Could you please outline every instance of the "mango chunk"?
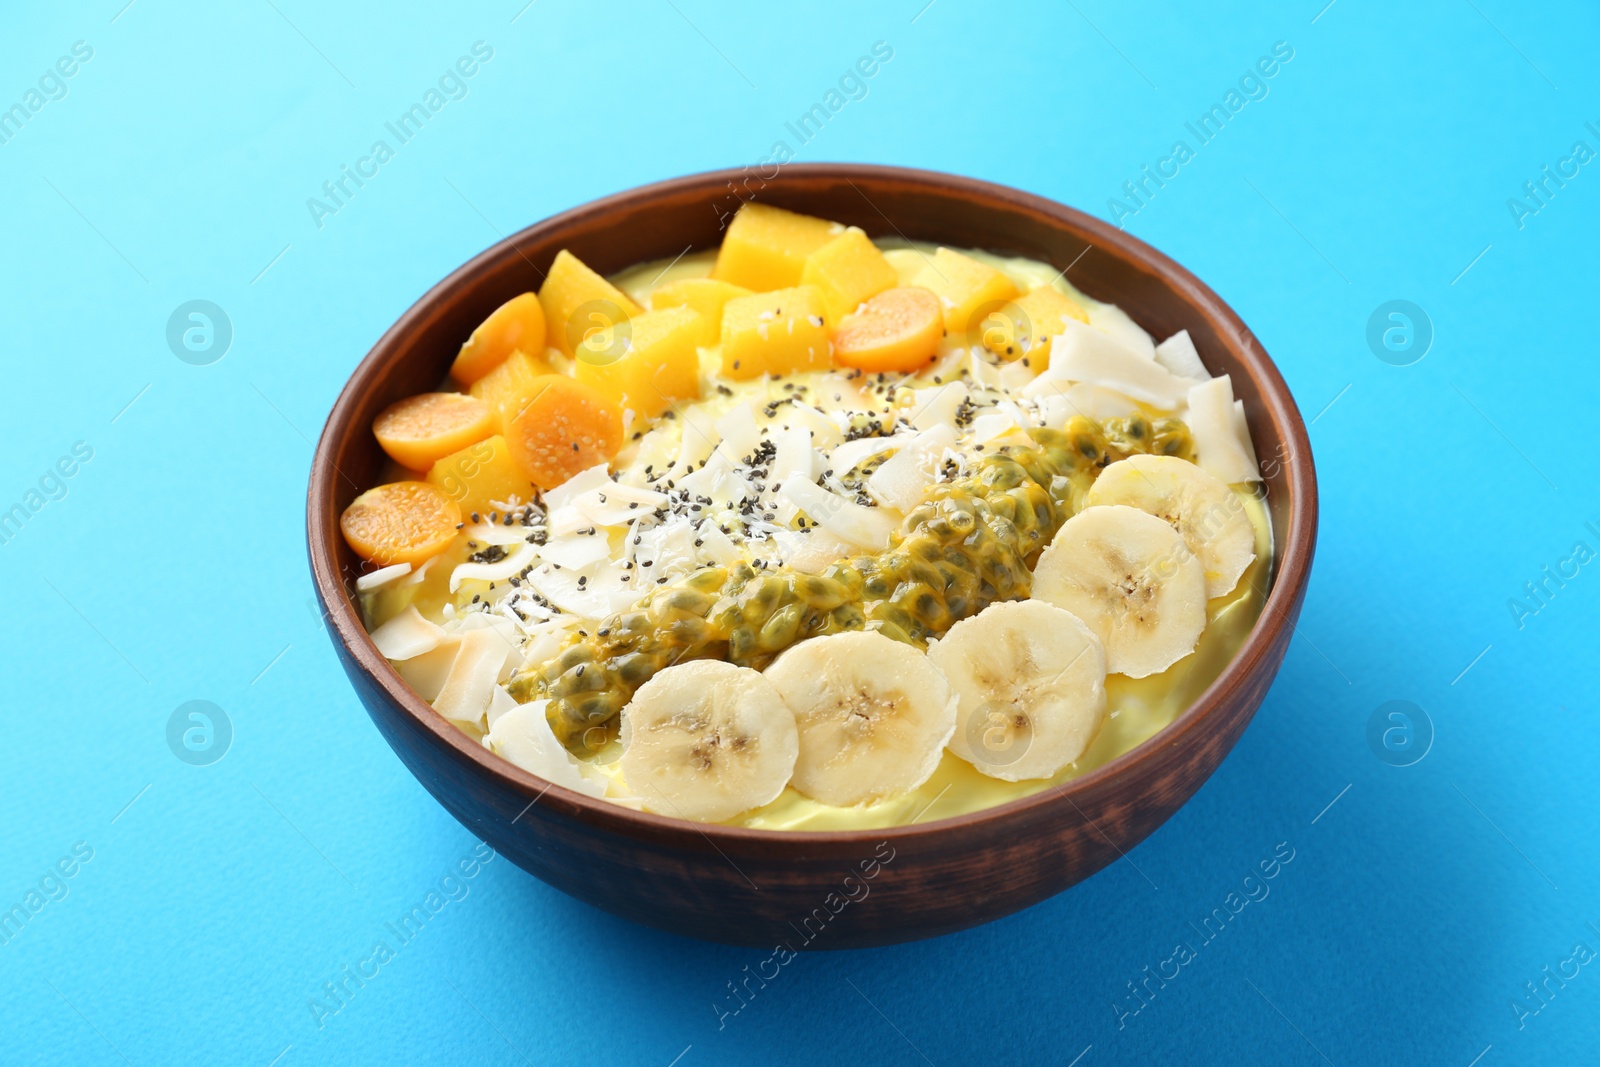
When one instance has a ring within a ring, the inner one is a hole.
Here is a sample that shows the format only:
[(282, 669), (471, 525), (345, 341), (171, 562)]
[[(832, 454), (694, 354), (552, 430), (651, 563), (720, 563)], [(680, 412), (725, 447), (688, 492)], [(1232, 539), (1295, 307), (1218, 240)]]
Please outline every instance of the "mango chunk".
[(436, 487), (466, 516), (477, 515), (484, 516), (506, 504), (531, 502), (534, 494), (531, 480), (512, 459), (505, 437), (497, 434), (442, 458), (434, 464), (427, 474), (427, 482)]
[(399, 563), (421, 563), (444, 549), (454, 538), (462, 516), (459, 507), (436, 486), (425, 482), (406, 481), (378, 486), (359, 495), (342, 513), (340, 523), (341, 531), (351, 549), (364, 559), (383, 566)]
[(603, 329), (640, 313), (642, 309), (630, 298), (564, 248), (558, 252), (538, 293), (545, 314), (547, 344), (569, 355), (573, 354), (585, 335), (597, 329)]
[(645, 311), (617, 327), (590, 334), (576, 351), (575, 380), (592, 386), (634, 417), (633, 425), (661, 414), (676, 399), (694, 399), (700, 395), (699, 347), (706, 333), (705, 316), (690, 306)]
[(884, 258), (897, 273), (898, 285), (903, 287), (913, 285), (917, 277), (930, 261), (931, 257), (919, 249), (911, 248), (895, 248), (883, 252)]
[(820, 291), (814, 286), (800, 286), (731, 299), (724, 306), (721, 328), (722, 375), (739, 381), (767, 374), (786, 374), (827, 368), (831, 363), (830, 345), (825, 320), (825, 305)]
[(1089, 315), (1076, 301), (1051, 286), (1032, 290), (985, 316), (977, 325), (983, 345), (1007, 362), (1027, 357), (1030, 365), (1041, 371), (1049, 366), (1051, 339), (1062, 332), (1068, 318), (1088, 325)]
[(938, 298), (929, 290), (918, 287), (895, 287), (867, 299), (859, 310), (844, 318), (834, 340), (834, 359), (840, 364), (873, 373), (917, 370), (935, 361), (943, 332), (942, 310)]
[(547, 326), (543, 309), (535, 293), (527, 292), (511, 299), (492, 312), (475, 330), (452, 363), (450, 376), (461, 385), (470, 385), (486, 375), (516, 350), (539, 351), (543, 349)]
[(525, 408), (507, 425), (506, 442), (512, 458), (531, 481), (542, 489), (551, 489), (590, 467), (609, 463), (623, 443), (623, 423), (620, 406), (593, 386), (561, 375), (548, 375)]
[(698, 344), (708, 347), (716, 345), (719, 340), (723, 307), (729, 299), (752, 294), (749, 289), (712, 278), (691, 278), (668, 283), (654, 290), (650, 296), (651, 308), (657, 310), (679, 307), (691, 308), (702, 315), (703, 334)]
[[(980, 321), (987, 313), (1019, 295), (1018, 290), (1004, 273), (965, 255), (940, 246), (929, 263), (916, 276), (913, 284), (930, 290), (939, 297), (943, 308), (945, 329), (951, 335), (966, 334), (973, 323), (975, 314)], [(978, 337), (972, 337), (968, 343), (979, 343)]]
[(470, 387), (470, 394), (487, 405), (491, 413), (491, 433), (503, 434), (507, 425), (526, 405), (538, 388), (542, 387), (541, 379), (553, 373), (553, 368), (541, 357), (518, 350)]
[(828, 323), (835, 325), (871, 297), (898, 285), (899, 279), (895, 269), (862, 230), (851, 227), (808, 256), (802, 272), (801, 283), (816, 286), (822, 294)]
[(806, 258), (844, 230), (839, 224), (755, 202), (747, 202), (739, 210), (730, 224), (718, 254), (712, 277), (759, 292), (792, 287), (800, 284)]
[(435, 392), (408, 397), (384, 409), (374, 420), (373, 431), (380, 445), (391, 458), (409, 470), (425, 470), (440, 457), (489, 436), (493, 431), (493, 416), (488, 406), (478, 399), (457, 392)]

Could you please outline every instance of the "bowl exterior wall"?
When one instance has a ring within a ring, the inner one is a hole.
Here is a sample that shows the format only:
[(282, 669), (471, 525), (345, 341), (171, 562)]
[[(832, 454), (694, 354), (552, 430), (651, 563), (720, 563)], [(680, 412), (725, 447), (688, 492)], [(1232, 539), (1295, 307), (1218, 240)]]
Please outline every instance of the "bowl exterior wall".
[(442, 805), (475, 835), (532, 875), (580, 900), (636, 922), (701, 939), (768, 949), (784, 944), (793, 950), (863, 948), (932, 937), (989, 922), (1047, 899), (1115, 862), (1166, 821), (1212, 773), (1234, 745), (1265, 695), (1285, 648), (1276, 649), (1270, 671), (1228, 703), (1199, 743), (1164, 746), (1126, 773), (1055, 803), (1012, 812), (951, 831), (907, 836), (890, 829), (875, 838), (783, 848), (737, 841), (663, 840), (653, 835), (595, 828), (554, 800), (485, 777), (475, 762), (442, 753), (432, 734), (392, 700), (341, 647), (341, 659), (368, 713), (404, 764)]

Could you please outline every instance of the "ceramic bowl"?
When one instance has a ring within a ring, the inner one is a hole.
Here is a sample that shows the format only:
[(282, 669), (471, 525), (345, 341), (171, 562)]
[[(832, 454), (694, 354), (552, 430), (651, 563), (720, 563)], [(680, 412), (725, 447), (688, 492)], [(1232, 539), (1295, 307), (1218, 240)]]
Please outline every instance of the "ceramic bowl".
[[(1121, 230), (1048, 199), (977, 180), (923, 171), (866, 165), (796, 164), (769, 174), (746, 170), (704, 173), (637, 188), (558, 214), (496, 244), (440, 281), (398, 319), (359, 364), (336, 401), (315, 452), (308, 490), (307, 537), (314, 580), (342, 663), (377, 728), (412, 773), (471, 832), (545, 882), (589, 904), (642, 923), (694, 937), (754, 946), (833, 949), (894, 943), (956, 931), (1026, 908), (1088, 877), (1134, 848), (1187, 801), (1227, 755), (1258, 708), (1282, 663), (1307, 586), (1317, 531), (1317, 490), (1307, 431), (1289, 389), (1258, 340), (1220, 297), (1177, 263)], [(361, 566), (338, 532), (338, 516), (356, 494), (377, 481), (384, 458), (369, 429), (375, 415), (392, 401), (436, 387), (461, 343), (489, 312), (514, 295), (537, 288), (558, 249), (566, 248), (602, 273), (719, 244), (726, 222), (742, 202), (753, 199), (858, 226), (874, 237), (901, 237), (1030, 257), (1057, 265), (1082, 292), (1117, 304), (1159, 339), (1186, 327), (1214, 372), (1231, 374), (1262, 463), (1277, 556), (1264, 612), (1232, 663), (1174, 723), (1133, 750), (1063, 786), (965, 816), (893, 829), (841, 832), (780, 832), (697, 824), (631, 810), (556, 787), (492, 754), (435, 713), (379, 654), (362, 626), (352, 589)]]

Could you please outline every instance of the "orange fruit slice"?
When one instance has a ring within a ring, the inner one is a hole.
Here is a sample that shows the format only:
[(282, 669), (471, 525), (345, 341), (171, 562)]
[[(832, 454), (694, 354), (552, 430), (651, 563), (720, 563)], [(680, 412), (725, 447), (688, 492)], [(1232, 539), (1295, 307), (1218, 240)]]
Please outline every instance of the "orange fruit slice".
[(912, 371), (933, 362), (944, 333), (943, 312), (939, 297), (928, 289), (908, 286), (889, 289), (869, 299), (857, 311), (843, 318), (833, 342), (834, 362), (871, 372)]
[(340, 519), (340, 528), (348, 544), (362, 558), (382, 566), (400, 563), (419, 564), (440, 552), (452, 541), (462, 520), (459, 507), (436, 486), (424, 482), (406, 481), (378, 486), (358, 496), (345, 510)]
[(462, 393), (438, 392), (416, 395), (392, 404), (378, 415), (373, 424), (374, 434), (385, 452), (403, 467), (413, 470), (426, 470), (439, 459), (493, 434), (493, 416), (489, 406), (480, 400)]

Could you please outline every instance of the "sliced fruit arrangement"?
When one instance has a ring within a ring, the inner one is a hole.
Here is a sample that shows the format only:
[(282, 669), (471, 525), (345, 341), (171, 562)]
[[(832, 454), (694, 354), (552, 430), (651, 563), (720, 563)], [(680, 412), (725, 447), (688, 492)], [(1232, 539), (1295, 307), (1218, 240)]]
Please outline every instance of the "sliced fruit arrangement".
[(392, 404), (377, 416), (373, 424), (373, 432), (384, 451), (404, 468), (425, 471), (443, 457), (488, 436), (494, 425), (494, 412), (481, 400), (459, 393), (439, 392), (416, 395)]
[(1176, 530), (1160, 518), (1127, 505), (1102, 505), (1086, 509), (1065, 522), (1041, 557), (1034, 573), (1033, 596), (1070, 612), (1089, 626), (1105, 647), (1108, 670), (1137, 678), (1160, 672), (1192, 652), (1206, 623), (1205, 570)]
[(1076, 761), (1094, 738), (1105, 718), (1107, 658), (1101, 641), (1078, 616), (1039, 600), (998, 603), (955, 625), (928, 653), (934, 665), (948, 678), (960, 702), (956, 726), (949, 745), (952, 752), (987, 775), (1009, 781), (1052, 777)]
[[(593, 729), (614, 719), (643, 679), (678, 660), (714, 657), (761, 670), (797, 639), (869, 628), (900, 641), (921, 645), (992, 603), (1026, 597), (1032, 583), (1029, 565), (1071, 513), (1072, 498), (1085, 492), (1102, 463), (1128, 455), (1088, 420), (1074, 419), (1064, 431), (1033, 430), (1026, 445), (982, 456), (959, 478), (931, 483), (924, 501), (906, 516), (886, 549), (859, 548), (810, 575), (788, 563), (705, 568), (659, 586), (633, 607), (577, 639), (562, 657), (526, 666), (508, 686), (517, 700), (548, 699), (553, 729), (569, 744), (582, 745)], [(1109, 427), (1131, 450), (1150, 446), (1157, 436), (1149, 424), (1113, 424)]]
[(792, 783), (800, 792), (825, 804), (848, 807), (907, 792), (923, 784), (935, 771), (956, 726), (956, 700), (946, 679), (917, 648), (870, 631), (857, 631), (806, 640), (785, 651), (764, 673), (794, 714), (799, 732), (799, 754)]
[(406, 481), (379, 486), (360, 495), (348, 506), (341, 518), (341, 532), (353, 548), (366, 559), (383, 566), (420, 563), (444, 550), (455, 538), (461, 515), (459, 507), (436, 486), (422, 482)]
[(1127, 505), (1149, 513), (1171, 524), (1204, 568), (1206, 598), (1216, 598), (1230, 593), (1255, 556), (1255, 530), (1240, 498), (1224, 483), (1199, 466), (1171, 456), (1138, 455), (1108, 466), (1089, 488), (1085, 505)]
[(1249, 483), (1260, 481), (1243, 406), (1227, 376), (1212, 377), (1187, 331), (1158, 344), (1121, 311), (1078, 292), (1051, 265), (875, 238), (862, 229), (752, 201), (732, 217), (720, 246), (604, 276), (568, 249), (555, 254), (536, 291), (507, 294), (463, 340), (437, 390), (392, 400), (371, 424), (389, 464), (384, 480), (349, 503), (340, 527), (365, 571), (355, 582), (374, 641), (420, 697), (499, 755), (559, 787), (672, 817), (762, 825), (881, 825), (1003, 799), (1082, 772), (1149, 735), (1120, 715), (1178, 700), (1188, 674), (1213, 671), (1242, 640), (1263, 600), (1263, 510)]
[(755, 671), (710, 659), (676, 665), (657, 674), (638, 691), (622, 726), (620, 769), (628, 784), (652, 810), (698, 821), (718, 821), (771, 802), (783, 791), (794, 771), (799, 753), (799, 740), (794, 713), (771, 682)]

